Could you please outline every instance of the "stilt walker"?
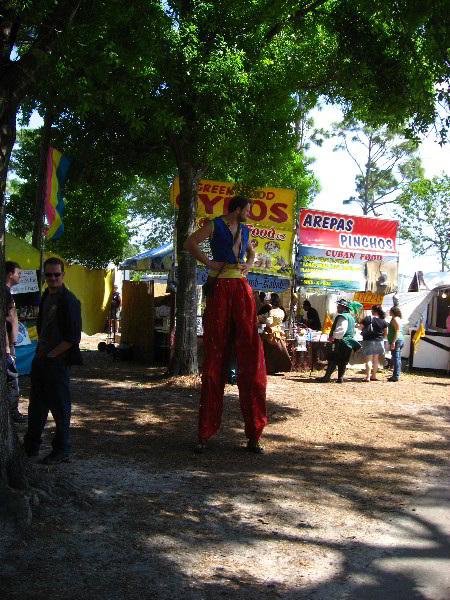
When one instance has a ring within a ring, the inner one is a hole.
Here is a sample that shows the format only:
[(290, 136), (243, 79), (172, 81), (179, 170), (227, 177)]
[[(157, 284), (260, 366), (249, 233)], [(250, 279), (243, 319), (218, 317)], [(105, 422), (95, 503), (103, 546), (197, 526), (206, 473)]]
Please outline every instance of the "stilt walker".
[[(243, 196), (234, 196), (228, 205), (228, 214), (209, 220), (186, 240), (184, 248), (211, 270), (207, 284), (209, 288), (204, 317), (204, 357), (199, 416), (199, 430), (196, 451), (200, 453), (206, 448), (207, 442), (220, 428), (223, 405), (223, 398), (231, 352), (231, 332), (233, 328), (237, 362), (237, 380), (241, 411), (244, 419), (248, 450), (259, 454), (264, 453), (259, 440), (267, 420), (266, 387), (266, 373), (263, 348), (258, 332), (255, 301), (246, 276), (254, 260), (254, 249), (248, 244), (249, 230), (244, 224), (251, 209), (251, 201)], [(211, 260), (198, 246), (209, 238), (213, 260)]]

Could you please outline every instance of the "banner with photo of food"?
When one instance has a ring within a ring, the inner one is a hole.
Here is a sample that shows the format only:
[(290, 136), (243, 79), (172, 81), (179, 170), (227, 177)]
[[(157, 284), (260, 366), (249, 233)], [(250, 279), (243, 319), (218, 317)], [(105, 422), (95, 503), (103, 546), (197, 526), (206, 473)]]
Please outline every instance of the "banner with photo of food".
[[(295, 225), (294, 221), (295, 191), (277, 188), (250, 189), (246, 194), (252, 201), (251, 211), (245, 224), (249, 230), (249, 242), (255, 252), (255, 259), (251, 269), (252, 273), (257, 273), (288, 278), (292, 276), (292, 253)], [(228, 204), (233, 196), (242, 192), (242, 188), (237, 189), (233, 182), (221, 182), (209, 180), (200, 180), (197, 185), (196, 223), (198, 228), (202, 226), (207, 218), (211, 219), (227, 214)], [(170, 190), (170, 200), (173, 206), (178, 207), (180, 197), (179, 180), (176, 176)], [(201, 250), (212, 259), (208, 240), (201, 245)]]
[[(255, 251), (255, 259), (251, 269), (252, 272), (285, 277), (290, 277), (292, 272), (292, 247), (294, 236), (294, 231), (282, 230), (273, 228), (256, 227), (250, 223), (246, 223), (249, 229), (249, 243)], [(208, 256), (212, 258), (210, 249), (209, 240), (207, 240), (201, 246), (202, 251)], [(201, 227), (204, 224), (206, 217), (197, 218), (197, 228)]]
[(365, 252), (360, 252), (322, 248), (301, 245), (297, 249), (296, 262), (295, 266), (298, 285), (305, 287), (354, 291), (367, 290), (372, 288), (376, 289), (383, 284), (388, 288), (395, 287), (398, 275), (398, 263), (396, 255), (387, 255)]

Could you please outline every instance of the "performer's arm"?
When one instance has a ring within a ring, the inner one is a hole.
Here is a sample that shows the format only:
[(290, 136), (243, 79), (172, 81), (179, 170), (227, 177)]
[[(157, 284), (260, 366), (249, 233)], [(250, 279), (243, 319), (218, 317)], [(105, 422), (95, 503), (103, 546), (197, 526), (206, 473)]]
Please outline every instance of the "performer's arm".
[(243, 275), (247, 275), (249, 270), (253, 264), (255, 257), (255, 253), (254, 249), (251, 244), (248, 244), (247, 249), (247, 262), (242, 265), (240, 265), (240, 269)]
[(213, 231), (213, 226), (211, 221), (207, 219), (207, 222), (199, 229), (190, 235), (186, 240), (183, 245), (184, 250), (188, 251), (191, 255), (208, 268), (214, 270), (220, 270), (224, 263), (216, 261), (210, 260), (206, 254), (199, 249), (199, 244), (200, 244), (210, 237)]

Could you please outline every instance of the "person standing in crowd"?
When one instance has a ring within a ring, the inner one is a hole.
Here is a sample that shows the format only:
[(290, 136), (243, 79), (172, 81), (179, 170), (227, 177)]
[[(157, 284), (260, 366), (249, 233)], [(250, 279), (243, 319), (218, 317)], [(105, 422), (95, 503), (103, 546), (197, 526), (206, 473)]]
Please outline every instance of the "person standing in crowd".
[(269, 294), (268, 294), (264, 292), (260, 292), (259, 295), (259, 301), (257, 305), (257, 316), (259, 316), (266, 313), (270, 310), (271, 306)]
[(404, 345), (404, 326), (401, 320), (402, 316), (401, 309), (397, 306), (393, 306), (390, 310), (391, 321), (389, 322), (387, 338), (390, 346), (392, 356), (393, 374), (387, 381), (395, 382), (399, 381), (401, 370), (401, 356)]
[(28, 456), (38, 456), (41, 443), (41, 436), (50, 410), (55, 422), (56, 430), (52, 443), (53, 449), (41, 462), (45, 464), (64, 462), (68, 462), (70, 447), (69, 435), (71, 412), (70, 385), (70, 365), (82, 363), (79, 345), (81, 334), (81, 306), (79, 300), (64, 286), (64, 263), (60, 258), (52, 257), (44, 261), (44, 272), (48, 288), (44, 293), (40, 302), (37, 326), (39, 339), (31, 369), (31, 377), (30, 400), (28, 412), (28, 428), (24, 438), (24, 448)]
[(278, 295), (272, 294), (271, 301), (271, 307), (269, 311), (258, 317), (259, 321), (266, 325), (265, 329), (262, 336), (266, 368), (267, 374), (272, 375), (278, 372), (287, 372), (291, 371), (292, 366), (290, 358), (286, 347), (284, 331), (282, 330), (281, 325), (286, 316), (285, 312), (282, 308), (280, 299)]
[(272, 292), (270, 296), (270, 300), (266, 300), (264, 304), (261, 308), (257, 313), (258, 317), (265, 315), (270, 312), (270, 311), (274, 306), (274, 302), (278, 308), (283, 312), (283, 317), (282, 322), (285, 322), (287, 320), (287, 316), (285, 308), (281, 305), (281, 299), (278, 293)]
[(331, 376), (338, 366), (338, 374), (337, 383), (343, 383), (345, 371), (351, 355), (352, 350), (359, 349), (360, 345), (354, 338), (355, 332), (355, 320), (350, 311), (349, 302), (341, 298), (337, 303), (337, 310), (338, 314), (335, 319), (331, 329), (328, 341), (334, 344), (334, 347), (330, 354), (325, 375), (318, 380), (325, 383), (330, 382)]
[(11, 290), (12, 287), (20, 283), (21, 266), (16, 262), (9, 261), (5, 261), (6, 281), (6, 348), (6, 359), (7, 379), (9, 391), (9, 395), (10, 409), (13, 422), (20, 424), (27, 422), (27, 416), (20, 413), (19, 408), (19, 400), (20, 396), (18, 378), (18, 373), (15, 364), (16, 355), (15, 346), (17, 340), (18, 326), (18, 319), (15, 304)]
[(317, 310), (311, 306), (311, 304), (307, 299), (303, 303), (303, 307), (307, 314), (306, 323), (309, 328), (315, 331), (321, 331), (322, 327), (319, 315)]
[(113, 288), (111, 304), (110, 313), (110, 322), (109, 326), (110, 332), (115, 333), (119, 332), (119, 321), (121, 305), (121, 296), (119, 290), (118, 285), (114, 285)]
[(378, 381), (377, 374), (380, 356), (383, 360), (385, 355), (384, 344), (384, 338), (387, 337), (388, 328), (388, 324), (385, 320), (385, 314), (380, 305), (372, 305), (372, 314), (362, 319), (361, 324), (363, 326), (362, 333), (363, 340), (362, 349), (365, 361), (365, 377), (363, 381)]
[[(230, 334), (233, 325), (237, 364), (237, 380), (241, 411), (244, 419), (248, 450), (258, 454), (264, 453), (259, 440), (267, 421), (266, 378), (263, 347), (258, 331), (255, 302), (251, 288), (245, 277), (254, 260), (254, 250), (248, 242), (249, 231), (245, 224), (251, 208), (251, 200), (242, 196), (234, 196), (228, 206), (228, 214), (209, 220), (185, 241), (184, 249), (210, 269), (210, 276), (214, 279), (212, 295), (207, 298), (204, 316), (204, 361), (202, 371), (202, 383), (200, 403), (198, 442), (195, 450), (200, 453), (206, 448), (207, 442), (220, 428), (223, 405), (223, 395), (231, 351)], [(209, 238), (213, 260), (211, 260), (198, 246)]]

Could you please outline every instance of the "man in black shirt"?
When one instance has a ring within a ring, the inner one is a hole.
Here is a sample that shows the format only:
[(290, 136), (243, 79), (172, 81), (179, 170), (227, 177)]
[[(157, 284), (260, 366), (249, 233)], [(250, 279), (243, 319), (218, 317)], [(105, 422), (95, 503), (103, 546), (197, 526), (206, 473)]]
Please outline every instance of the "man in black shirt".
[(311, 329), (315, 331), (321, 331), (322, 327), (320, 319), (317, 310), (311, 306), (311, 304), (307, 299), (303, 303), (303, 307), (307, 314), (306, 325)]
[(81, 356), (79, 346), (81, 335), (81, 306), (79, 301), (64, 285), (64, 262), (54, 256), (44, 262), (44, 271), (48, 288), (44, 293), (40, 303), (37, 327), (39, 339), (31, 370), (31, 379), (30, 400), (28, 414), (28, 428), (24, 438), (24, 447), (28, 456), (38, 456), (41, 442), (41, 436), (50, 410), (55, 422), (56, 430), (52, 443), (53, 451), (40, 462), (45, 464), (69, 461), (69, 434), (71, 410), (70, 390), (70, 375), (69, 366), (73, 364), (81, 364)]

